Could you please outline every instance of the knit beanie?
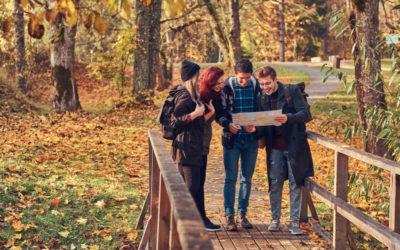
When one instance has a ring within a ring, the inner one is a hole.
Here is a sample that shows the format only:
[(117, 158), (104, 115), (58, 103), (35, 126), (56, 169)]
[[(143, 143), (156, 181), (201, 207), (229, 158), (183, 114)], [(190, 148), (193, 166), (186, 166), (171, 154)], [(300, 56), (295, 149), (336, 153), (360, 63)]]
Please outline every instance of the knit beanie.
[(200, 67), (199, 65), (188, 60), (183, 60), (181, 66), (181, 77), (182, 81), (186, 81), (190, 79), (198, 73), (200, 69)]

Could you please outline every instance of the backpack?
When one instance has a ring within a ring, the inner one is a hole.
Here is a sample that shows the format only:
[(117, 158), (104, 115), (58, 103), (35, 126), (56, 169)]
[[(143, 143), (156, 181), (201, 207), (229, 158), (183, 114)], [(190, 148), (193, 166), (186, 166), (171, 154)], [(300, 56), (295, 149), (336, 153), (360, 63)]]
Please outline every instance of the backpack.
[[(307, 122), (311, 120), (312, 118), (310, 110), (310, 106), (307, 100), (308, 95), (309, 96), (305, 91), (305, 87), (306, 87), (304, 82), (299, 82), (301, 83), (293, 84), (299, 88), (302, 95), (307, 105), (307, 108), (310, 118)], [(294, 104), (292, 98), (289, 87), (290, 84), (284, 84), (284, 90), (285, 98), (288, 104), (289, 108), (294, 108)]]
[[(255, 91), (256, 89), (257, 81), (255, 77), (253, 76), (251, 76), (250, 80), (252, 85), (254, 89)], [(233, 81), (234, 77), (229, 77), (228, 82), (233, 92), (234, 95), (235, 91), (234, 93)]]
[(162, 136), (163, 138), (169, 140), (174, 140), (179, 132), (176, 129), (171, 126), (170, 119), (175, 107), (175, 98), (176, 90), (178, 90), (180, 86), (179, 85), (175, 87), (169, 92), (169, 93), (162, 107), (158, 116), (158, 120), (161, 126), (160, 125)]

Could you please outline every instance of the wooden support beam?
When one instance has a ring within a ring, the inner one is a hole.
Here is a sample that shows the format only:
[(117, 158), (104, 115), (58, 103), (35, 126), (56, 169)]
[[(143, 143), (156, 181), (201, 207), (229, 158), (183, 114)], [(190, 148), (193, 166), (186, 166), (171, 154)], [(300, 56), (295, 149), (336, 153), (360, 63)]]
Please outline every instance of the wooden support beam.
[(394, 174), (396, 173), (392, 173), (391, 176), (390, 188), (389, 192), (390, 198), (390, 207), (389, 222), (389, 226), (394, 232), (399, 233), (400, 233), (400, 175)]
[(308, 194), (309, 192), (306, 187), (302, 187), (301, 190), (301, 205), (300, 218), (300, 222), (304, 222), (302, 223), (308, 222), (308, 202), (309, 196)]
[[(347, 202), (348, 182), (348, 156), (341, 153), (335, 151), (335, 174), (334, 191), (334, 195), (338, 198), (342, 199), (343, 201)], [(334, 209), (333, 214), (333, 245), (334, 249), (346, 249), (347, 244), (348, 230), (348, 221)]]
[(154, 154), (152, 154), (151, 177), (150, 184), (151, 182), (151, 198), (150, 215), (152, 219), (150, 225), (149, 248), (152, 249), (156, 249), (157, 243), (157, 234), (156, 234), (158, 222), (159, 190), (160, 169), (159, 169), (157, 160), (156, 159)]
[(175, 216), (173, 214), (173, 209), (171, 209), (170, 216), (170, 223), (169, 242), (169, 249), (172, 250), (178, 250), (182, 249), (179, 241), (179, 237), (175, 220)]
[(160, 174), (159, 197), (158, 217), (157, 238), (157, 250), (159, 250), (168, 249), (169, 245), (169, 241), (170, 219), (170, 214), (171, 208), (170, 204), (163, 179), (161, 175)]
[(137, 230), (141, 230), (143, 229), (145, 216), (148, 210), (150, 202), (150, 192), (147, 193), (145, 201), (141, 210), (141, 212), (136, 225), (135, 229)]

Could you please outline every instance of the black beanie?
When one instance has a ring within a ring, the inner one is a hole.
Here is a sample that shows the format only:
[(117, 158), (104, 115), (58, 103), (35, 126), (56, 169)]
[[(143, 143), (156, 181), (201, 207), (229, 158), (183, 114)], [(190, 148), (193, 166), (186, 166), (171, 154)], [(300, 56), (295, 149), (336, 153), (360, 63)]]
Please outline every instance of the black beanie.
[(181, 77), (182, 81), (186, 81), (190, 79), (199, 72), (200, 68), (200, 66), (199, 65), (188, 60), (183, 60), (181, 66)]

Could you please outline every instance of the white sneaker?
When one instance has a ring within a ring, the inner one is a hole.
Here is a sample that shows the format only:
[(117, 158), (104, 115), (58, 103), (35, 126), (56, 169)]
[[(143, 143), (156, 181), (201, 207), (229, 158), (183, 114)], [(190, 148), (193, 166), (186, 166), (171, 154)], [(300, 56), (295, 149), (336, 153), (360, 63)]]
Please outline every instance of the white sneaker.
[(304, 234), (304, 232), (300, 227), (298, 222), (291, 222), (289, 228), (290, 233), (293, 235), (300, 235)]
[(268, 228), (269, 231), (279, 231), (280, 229), (279, 224), (280, 226), (280, 224), (279, 220), (272, 220)]

